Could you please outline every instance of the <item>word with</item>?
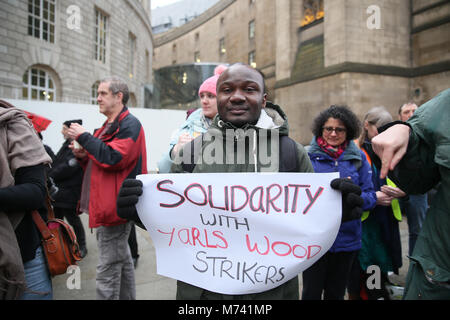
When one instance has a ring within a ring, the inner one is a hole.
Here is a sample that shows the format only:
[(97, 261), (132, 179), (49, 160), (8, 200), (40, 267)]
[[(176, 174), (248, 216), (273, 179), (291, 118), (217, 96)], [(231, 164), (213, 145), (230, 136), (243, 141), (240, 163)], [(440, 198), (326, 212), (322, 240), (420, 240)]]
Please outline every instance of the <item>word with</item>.
[[(224, 237), (222, 232), (218, 231), (211, 231), (212, 235), (208, 236), (208, 230), (204, 229), (202, 233), (196, 226), (191, 228), (186, 228), (180, 229), (176, 234), (176, 228), (172, 228), (171, 232), (165, 232), (160, 230), (156, 230), (162, 234), (170, 235), (170, 239), (168, 245), (170, 247), (174, 239), (174, 238), (179, 240), (179, 242), (185, 245), (197, 246), (198, 245), (205, 248), (220, 248), (224, 249), (228, 248), (228, 242)], [(216, 240), (213, 244), (210, 242), (210, 238)]]
[(79, 266), (75, 265), (71, 265), (66, 269), (66, 274), (70, 275), (66, 281), (66, 285), (69, 290), (75, 290), (73, 289), (80, 290), (81, 288), (81, 272)]
[(230, 221), (234, 222), (235, 229), (238, 230), (240, 226), (245, 226), (248, 232), (250, 229), (247, 218), (243, 218), (243, 222), (239, 222), (239, 220), (237, 217), (233, 217), (224, 215), (218, 215), (218, 219), (216, 219), (216, 215), (212, 213), (213, 220), (207, 220), (206, 223), (203, 218), (203, 214), (200, 214), (201, 220), (203, 224), (204, 225), (208, 225), (215, 226), (216, 224), (219, 226), (224, 226), (224, 224), (223, 220), (226, 220), (226, 224), (229, 229), (230, 227)]
[(375, 5), (371, 5), (367, 8), (366, 13), (370, 15), (367, 19), (366, 23), (368, 30), (372, 30), (376, 29), (377, 30), (381, 29), (381, 10), (379, 6)]
[(271, 312), (272, 308), (272, 305), (240, 305), (237, 304), (233, 305), (222, 305), (222, 314), (225, 315), (231, 315), (244, 314), (244, 315), (248, 313), (250, 315), (267, 315)]
[(213, 307), (208, 307), (196, 306), (194, 307), (187, 304), (183, 307), (179, 307), (178, 310), (178, 314), (181, 315), (203, 315), (207, 317), (205, 318), (209, 318), (211, 314)]
[[(313, 205), (321, 195), (324, 189), (320, 186), (313, 196), (309, 185), (290, 184), (283, 186), (277, 184), (273, 184), (265, 188), (262, 186), (258, 186), (250, 192), (245, 186), (238, 185), (224, 186), (223, 195), (224, 202), (221, 207), (215, 205), (213, 199), (214, 191), (212, 186), (208, 184), (207, 188), (198, 183), (193, 183), (186, 187), (182, 194), (170, 189), (162, 187), (167, 184), (173, 185), (173, 180), (164, 180), (157, 183), (157, 191), (173, 194), (178, 197), (178, 201), (170, 204), (164, 203), (160, 203), (160, 207), (165, 208), (175, 208), (181, 205), (187, 200), (191, 203), (198, 206), (208, 206), (212, 208), (226, 211), (237, 212), (242, 210), (248, 207), (253, 212), (259, 212), (270, 214), (271, 207), (276, 212), (293, 213), (297, 212), (299, 197), (299, 190), (304, 187), (308, 202), (303, 209), (302, 213), (306, 215)], [(291, 202), (290, 189), (294, 189)], [(236, 204), (239, 193), (240, 204)]]
[(249, 235), (247, 233), (246, 238), (247, 249), (251, 252), (255, 251), (260, 255), (268, 255), (270, 251), (271, 251), (278, 256), (287, 256), (291, 254), (296, 258), (303, 259), (306, 257), (306, 261), (310, 259), (317, 255), (321, 251), (321, 247), (316, 245), (311, 245), (306, 248), (298, 244), (292, 245), (288, 243), (280, 241), (273, 242), (270, 245), (270, 241), (267, 236), (264, 236), (266, 243), (266, 247), (265, 251), (259, 249), (257, 242), (255, 242), (252, 246)]
[(66, 21), (66, 25), (69, 30), (80, 32), (81, 30), (81, 20), (80, 7), (76, 5), (71, 5), (67, 8), (66, 13), (69, 15)]
[(273, 284), (282, 281), (285, 277), (284, 272), (283, 274), (284, 267), (278, 268), (275, 266), (270, 266), (258, 265), (257, 261), (254, 264), (250, 265), (245, 262), (233, 262), (226, 257), (208, 256), (204, 256), (208, 253), (204, 251), (198, 251), (195, 258), (203, 265), (192, 265), (195, 270), (201, 273), (207, 273), (209, 269), (213, 277), (218, 277), (223, 278), (225, 275), (231, 279), (243, 282), (244, 284), (248, 279), (252, 284), (259, 283), (268, 284), (269, 280)]

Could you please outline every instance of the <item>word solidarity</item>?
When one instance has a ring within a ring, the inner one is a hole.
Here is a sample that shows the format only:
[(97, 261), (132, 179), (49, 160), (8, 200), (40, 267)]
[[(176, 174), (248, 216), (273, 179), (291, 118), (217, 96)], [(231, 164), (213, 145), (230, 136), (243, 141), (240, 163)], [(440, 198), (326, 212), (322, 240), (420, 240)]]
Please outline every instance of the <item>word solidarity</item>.
[[(320, 186), (314, 194), (311, 191), (311, 185), (291, 184), (286, 185), (272, 184), (266, 187), (261, 186), (251, 189), (241, 185), (224, 186), (222, 191), (214, 190), (213, 185), (207, 185), (206, 187), (199, 183), (193, 183), (186, 187), (182, 194), (172, 189), (165, 188), (164, 185), (172, 185), (174, 182), (170, 179), (161, 181), (157, 185), (157, 190), (161, 192), (166, 192), (174, 195), (178, 197), (177, 202), (167, 203), (160, 203), (161, 208), (175, 208), (182, 205), (186, 200), (195, 205), (200, 207), (207, 206), (211, 208), (226, 211), (236, 212), (248, 209), (253, 212), (271, 213), (271, 209), (275, 212), (296, 213), (299, 199), (300, 190), (304, 190), (307, 201), (301, 213), (306, 214), (323, 192), (324, 188)], [(214, 201), (215, 195), (221, 198), (223, 202)], [(220, 191), (221, 195), (217, 195)], [(239, 203), (237, 199), (240, 199)]]

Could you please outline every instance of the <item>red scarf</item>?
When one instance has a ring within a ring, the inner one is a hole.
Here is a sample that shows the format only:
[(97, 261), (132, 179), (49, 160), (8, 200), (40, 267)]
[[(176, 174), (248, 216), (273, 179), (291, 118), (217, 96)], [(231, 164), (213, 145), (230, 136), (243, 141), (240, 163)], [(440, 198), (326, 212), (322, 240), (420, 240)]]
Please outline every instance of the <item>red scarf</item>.
[(334, 147), (328, 144), (323, 137), (319, 137), (316, 139), (317, 143), (322, 150), (329, 155), (334, 159), (338, 159), (342, 154), (345, 150), (348, 144), (347, 140), (343, 143), (337, 147)]

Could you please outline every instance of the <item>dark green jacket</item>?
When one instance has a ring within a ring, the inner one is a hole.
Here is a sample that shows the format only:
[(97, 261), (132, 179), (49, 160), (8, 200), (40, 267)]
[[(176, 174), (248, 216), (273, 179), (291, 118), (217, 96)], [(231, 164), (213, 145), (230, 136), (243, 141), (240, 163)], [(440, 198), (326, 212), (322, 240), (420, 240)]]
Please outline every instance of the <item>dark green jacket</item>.
[[(427, 281), (418, 286), (416, 278), (408, 275), (406, 298), (428, 298), (445, 298), (450, 299), (450, 89), (447, 89), (425, 104), (418, 108), (414, 115), (408, 122), (412, 126), (407, 153), (390, 176), (398, 186), (408, 194), (423, 194), (440, 182), (437, 193), (428, 211), (420, 234), (411, 257), (412, 263), (417, 266)], [(408, 285), (416, 288), (408, 294)], [(435, 286), (435, 290), (429, 290), (423, 286)]]
[[(288, 135), (288, 124), (286, 116), (279, 106), (267, 103), (265, 110), (268, 116), (258, 122), (262, 126), (248, 125), (241, 130), (228, 123), (224, 123), (217, 115), (204, 137), (195, 139), (193, 144), (197, 143), (196, 164), (192, 173), (256, 172), (279, 172), (279, 154), (278, 143), (274, 147), (270, 143), (270, 138), (266, 150), (274, 149), (277, 156), (271, 157), (271, 164), (264, 159), (265, 149), (261, 151), (260, 137), (268, 136), (277, 131), (279, 136)], [(211, 299), (215, 300), (226, 299), (299, 299), (298, 277), (295, 278), (274, 289), (262, 293), (247, 295), (227, 295), (216, 293), (178, 281), (177, 286), (177, 299)], [(298, 153), (298, 164), (299, 172), (314, 172), (307, 153), (301, 144), (296, 144)], [(216, 141), (228, 152), (214, 152), (216, 163), (211, 163), (210, 159), (205, 158), (205, 155), (210, 155), (216, 146), (212, 141)], [(182, 173), (186, 171), (181, 162), (176, 160), (171, 169), (171, 173)], [(187, 144), (180, 152), (179, 157), (191, 151), (191, 145)], [(201, 159), (202, 163), (198, 163), (198, 155), (202, 155)], [(243, 143), (246, 149), (242, 149), (239, 143)], [(246, 141), (242, 140), (247, 135)]]

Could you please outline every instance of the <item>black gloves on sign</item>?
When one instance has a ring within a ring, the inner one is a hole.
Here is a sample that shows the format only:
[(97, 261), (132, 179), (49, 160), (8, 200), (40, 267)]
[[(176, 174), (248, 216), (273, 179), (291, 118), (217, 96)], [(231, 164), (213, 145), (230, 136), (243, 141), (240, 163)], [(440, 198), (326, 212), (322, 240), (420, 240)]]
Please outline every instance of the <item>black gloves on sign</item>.
[(338, 178), (331, 181), (331, 188), (338, 190), (342, 193), (342, 222), (348, 221), (361, 218), (363, 210), (362, 211), (362, 206), (364, 202), (361, 196), (360, 196), (362, 192), (360, 187), (354, 183), (349, 179)]
[(136, 179), (126, 179), (123, 183), (119, 192), (117, 200), (117, 213), (120, 218), (127, 220), (131, 220), (135, 221), (138, 226), (143, 227), (136, 210), (135, 206), (143, 192), (143, 185), (141, 181)]

